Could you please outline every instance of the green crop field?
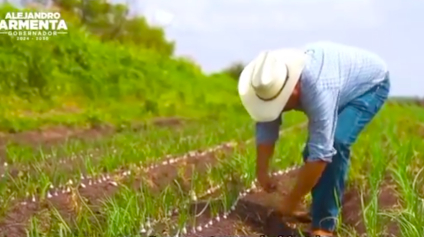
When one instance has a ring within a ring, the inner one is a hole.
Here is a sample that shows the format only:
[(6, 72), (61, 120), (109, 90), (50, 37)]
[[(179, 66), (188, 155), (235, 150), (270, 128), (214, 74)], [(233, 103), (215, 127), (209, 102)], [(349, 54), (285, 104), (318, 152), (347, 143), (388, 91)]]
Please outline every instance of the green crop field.
[[(129, 39), (111, 39), (94, 31), (88, 23), (81, 23), (75, 14), (65, 9), (62, 14), (68, 22), (69, 34), (46, 41), (19, 41), (5, 35), (0, 38), (0, 69), (2, 76), (0, 83), (0, 236), (14, 237), (29, 236), (78, 236), (84, 237), (157, 236), (290, 236), (307, 228), (307, 223), (286, 223), (269, 211), (278, 206), (293, 184), (297, 169), (302, 163), (301, 154), (307, 134), (306, 117), (297, 111), (284, 114), (282, 134), (271, 166), (274, 179), (278, 180), (278, 193), (268, 194), (261, 190), (255, 179), (255, 164), (254, 125), (238, 100), (236, 80), (226, 73), (207, 75), (192, 61), (171, 55), (173, 44), (163, 40), (163, 31), (151, 28), (141, 19), (127, 20), (127, 30), (137, 29), (150, 36), (131, 35)], [(424, 109), (420, 104), (388, 103), (359, 138), (352, 151), (351, 166), (339, 221), (339, 234), (344, 237), (375, 236), (395, 236), (424, 237), (424, 175), (422, 169), (424, 162)], [(0, 14), (18, 10), (4, 5), (0, 10)], [(303, 207), (308, 208), (309, 197)]]

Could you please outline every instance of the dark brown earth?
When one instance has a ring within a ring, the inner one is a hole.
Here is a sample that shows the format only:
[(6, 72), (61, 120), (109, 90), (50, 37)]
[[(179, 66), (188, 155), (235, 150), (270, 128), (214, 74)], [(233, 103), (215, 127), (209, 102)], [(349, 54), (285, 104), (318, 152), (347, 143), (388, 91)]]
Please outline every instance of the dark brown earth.
[(114, 148), (110, 149), (92, 149), (80, 152), (73, 155), (60, 158), (48, 158), (44, 160), (31, 163), (32, 164), (22, 164), (20, 163), (8, 164), (7, 167), (3, 164), (0, 164), (0, 176), (5, 175), (7, 179), (13, 179), (17, 177), (22, 175), (29, 176), (35, 176), (40, 174), (40, 170), (42, 170), (43, 174), (49, 177), (53, 177), (56, 173), (79, 173), (86, 174), (87, 172), (85, 162), (86, 164), (86, 159), (90, 159), (90, 164), (95, 164), (101, 160), (102, 154), (105, 154), (114, 152)]
[(123, 128), (136, 131), (144, 130), (149, 124), (160, 127), (178, 128), (184, 125), (190, 120), (185, 118), (175, 117), (162, 117), (158, 118), (154, 118), (147, 123), (132, 123), (129, 127), (115, 127), (111, 125), (104, 124), (100, 125), (95, 125), (86, 128), (63, 126), (54, 126), (46, 127), (35, 130), (20, 132), (0, 132), (0, 157), (4, 157), (5, 147), (8, 143), (14, 143), (35, 146), (33, 147), (44, 146), (50, 146), (59, 144), (65, 142), (70, 139), (90, 140), (97, 139), (101, 137), (109, 136), (122, 131)]
[[(0, 223), (0, 237), (6, 233), (8, 237), (15, 237), (26, 236), (25, 233), (29, 218), (45, 210), (53, 207), (59, 211), (69, 223), (74, 223), (78, 209), (80, 209), (82, 204), (81, 199), (89, 206), (90, 206), (95, 213), (99, 203), (107, 197), (111, 197), (119, 191), (120, 187), (115, 185), (111, 182), (101, 182), (82, 188), (81, 186), (70, 193), (60, 193), (51, 199), (34, 202), (29, 202), (26, 206), (18, 203), (26, 200), (20, 200), (15, 202), (8, 211), (5, 217)], [(148, 183), (152, 189), (158, 191), (162, 189), (173, 181), (178, 178), (182, 181), (180, 184), (184, 189), (188, 190), (190, 186), (190, 178), (195, 170), (202, 172), (219, 161), (219, 158), (227, 155), (233, 151), (232, 147), (226, 146), (218, 151), (212, 152), (208, 152), (203, 155), (195, 155), (190, 157), (185, 161), (185, 165), (180, 163), (163, 165), (144, 174), (134, 175), (123, 177), (122, 175), (116, 178), (121, 179), (120, 183), (123, 183), (130, 187), (139, 188), (142, 183)], [(178, 171), (182, 166), (186, 167), (184, 177), (180, 177)], [(87, 185), (88, 179), (83, 182)]]
[[(198, 236), (232, 236), (236, 235), (251, 236), (258, 236), (262, 234), (269, 236), (279, 236), (277, 235), (288, 236), (293, 235), (298, 233), (298, 230), (288, 226), (294, 223), (286, 223), (282, 221), (283, 218), (276, 212), (271, 210), (277, 209), (287, 192), (292, 186), (297, 171), (296, 170), (276, 178), (278, 184), (278, 192), (269, 194), (263, 191), (257, 191), (247, 195), (239, 201), (234, 211), (227, 218), (215, 223), (212, 227), (207, 228), (197, 233), (190, 233), (186, 235), (191, 237)], [(207, 224), (211, 218), (211, 212), (206, 212), (197, 220), (198, 224)], [(302, 206), (300, 211), (305, 211), (305, 206)], [(196, 208), (201, 210), (201, 207)]]
[(163, 117), (161, 118), (156, 118), (152, 120), (152, 122), (155, 126), (168, 127), (178, 127), (183, 125), (189, 120), (185, 118), (175, 117)]
[(36, 147), (41, 145), (45, 146), (54, 145), (65, 142), (69, 139), (85, 139), (90, 140), (105, 136), (112, 135), (116, 130), (111, 126), (104, 125), (90, 128), (75, 128), (63, 126), (59, 126), (44, 128), (37, 130), (13, 133), (0, 133), (0, 146), (3, 147), (9, 142), (27, 145), (31, 145)]
[[(235, 236), (258, 236), (262, 235), (271, 236), (300, 236), (301, 231), (305, 234), (308, 227), (307, 223), (292, 220), (288, 221), (281, 216), (276, 210), (283, 197), (287, 194), (293, 183), (296, 170), (291, 173), (278, 177), (279, 187), (279, 193), (269, 194), (262, 191), (250, 194), (240, 200), (234, 212), (225, 220), (216, 223), (212, 226), (197, 233), (190, 233), (186, 236)], [(358, 234), (365, 234), (364, 222), (362, 218), (360, 194), (357, 188), (352, 186), (345, 192), (342, 210), (342, 217), (344, 225), (353, 227)], [(386, 210), (390, 208), (394, 208), (399, 200), (391, 183), (388, 181), (381, 185), (381, 191), (379, 198), (380, 210)], [(386, 233), (392, 234), (389, 236), (399, 236), (399, 230), (397, 225), (385, 219)], [(203, 224), (208, 223), (211, 218), (210, 212), (206, 212), (197, 220), (198, 224)], [(307, 206), (305, 203), (299, 211), (305, 211)], [(205, 203), (200, 203), (197, 209), (201, 210)]]

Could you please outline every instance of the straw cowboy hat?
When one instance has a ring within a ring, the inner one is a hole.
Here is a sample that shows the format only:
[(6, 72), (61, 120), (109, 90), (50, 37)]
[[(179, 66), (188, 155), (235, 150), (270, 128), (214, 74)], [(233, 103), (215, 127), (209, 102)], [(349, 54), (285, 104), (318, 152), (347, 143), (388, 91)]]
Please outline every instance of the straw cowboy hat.
[(238, 90), (242, 103), (247, 111), (254, 120), (260, 122), (265, 122), (275, 120), (282, 112), (296, 85), (299, 80), (306, 61), (306, 54), (301, 50), (289, 48), (270, 51), (263, 51), (244, 68), (239, 79)]

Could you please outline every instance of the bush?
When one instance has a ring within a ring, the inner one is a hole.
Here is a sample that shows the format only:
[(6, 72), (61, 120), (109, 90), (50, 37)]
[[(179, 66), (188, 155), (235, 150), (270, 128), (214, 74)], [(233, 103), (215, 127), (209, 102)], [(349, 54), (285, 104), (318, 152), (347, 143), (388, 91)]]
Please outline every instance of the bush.
[[(239, 110), (240, 105), (236, 91), (236, 83), (224, 75), (206, 76), (198, 66), (186, 59), (172, 56), (173, 44), (167, 43), (161, 30), (149, 28), (143, 19), (131, 19), (127, 21), (127, 32), (133, 32), (128, 29), (139, 29), (129, 38), (124, 33), (113, 38), (94, 33), (87, 27), (80, 24), (80, 20), (73, 12), (65, 11), (61, 14), (67, 21), (69, 33), (61, 36), (51, 37), (49, 41), (20, 41), (7, 36), (0, 37), (0, 69), (2, 73), (0, 84), (1, 101), (3, 105), (3, 124), (10, 124), (10, 120), (32, 120), (31, 124), (49, 123), (53, 122), (66, 123), (63, 119), (57, 119), (57, 114), (61, 114), (71, 106), (78, 116), (67, 123), (85, 122), (94, 115), (102, 117), (100, 121), (120, 122), (132, 119), (144, 119), (156, 116), (171, 116), (175, 115), (197, 117), (223, 114)], [(3, 18), (6, 12), (17, 10), (5, 5), (0, 11)]]
[(243, 62), (236, 62), (230, 65), (230, 66), (223, 70), (223, 74), (224, 73), (235, 80), (238, 81), (241, 74), (245, 66)]

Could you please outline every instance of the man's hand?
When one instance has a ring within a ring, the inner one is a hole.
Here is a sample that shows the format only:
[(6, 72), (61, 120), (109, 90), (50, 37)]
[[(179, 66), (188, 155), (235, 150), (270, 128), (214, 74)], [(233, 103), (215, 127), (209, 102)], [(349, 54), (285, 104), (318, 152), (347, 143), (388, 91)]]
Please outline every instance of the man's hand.
[(274, 150), (274, 144), (258, 144), (257, 147), (257, 166), (256, 168), (257, 172), (257, 176), (259, 183), (263, 189), (267, 192), (273, 192), (276, 190), (276, 186), (270, 179), (268, 173), (268, 165), (270, 157), (272, 157)]
[(289, 195), (291, 200), (302, 200), (312, 189), (316, 184), (320, 178), (326, 167), (327, 163), (324, 161), (319, 161), (309, 162), (307, 161), (300, 169), (297, 176), (297, 179), (293, 188)]
[(301, 212), (297, 211), (302, 201), (308, 192), (310, 192), (317, 182), (318, 181), (326, 166), (326, 162), (320, 161), (316, 161), (314, 162), (306, 162), (300, 169), (298, 175), (297, 180), (293, 189), (285, 199), (284, 199), (279, 208), (279, 212), (283, 215), (284, 218), (295, 219), (302, 222), (307, 221), (310, 217), (305, 212)]
[(296, 214), (295, 212), (298, 208), (300, 204), (300, 202), (301, 201), (292, 199), (290, 196), (286, 196), (281, 203), (279, 207), (279, 212), (284, 216), (292, 216)]
[(311, 222), (311, 218), (308, 212), (299, 210), (300, 209), (300, 205), (303, 201), (291, 199), (293, 198), (289, 196), (288, 196), (283, 199), (278, 209), (278, 211), (282, 216), (284, 221), (292, 221), (305, 223), (309, 223)]
[(277, 191), (276, 190), (276, 184), (273, 182), (272, 181), (267, 173), (268, 172), (262, 171), (258, 171), (257, 177), (259, 183), (264, 190), (269, 193)]

